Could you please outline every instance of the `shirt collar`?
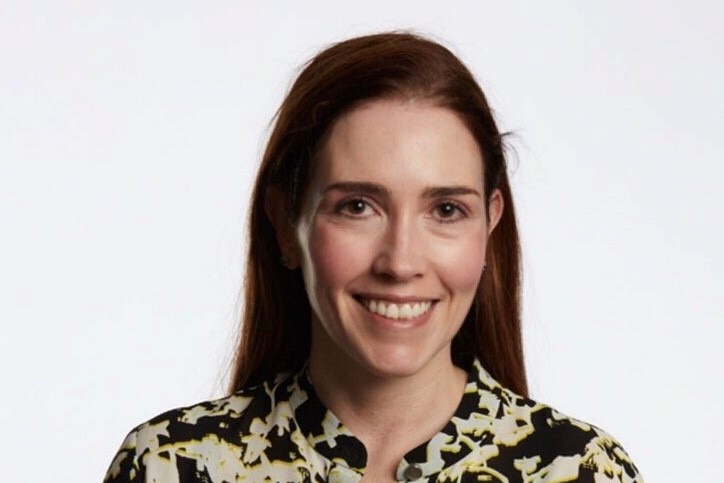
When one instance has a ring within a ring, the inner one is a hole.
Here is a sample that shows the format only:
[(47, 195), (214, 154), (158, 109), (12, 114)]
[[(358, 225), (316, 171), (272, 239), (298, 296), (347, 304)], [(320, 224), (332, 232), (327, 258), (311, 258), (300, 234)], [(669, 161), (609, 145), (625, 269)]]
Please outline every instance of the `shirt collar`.
[[(505, 406), (509, 403), (509, 393), (475, 360), (470, 370), (462, 398), (452, 418), (433, 438), (408, 452), (398, 466), (398, 474), (410, 465), (416, 465), (422, 470), (423, 476), (428, 476), (454, 464), (464, 458), (486, 441), (480, 441), (480, 437), (495, 419), (503, 415)], [(329, 460), (362, 473), (366, 465), (367, 455), (364, 446), (319, 399), (307, 375), (306, 367), (292, 378), (290, 401), (297, 424), (312, 447), (320, 454)]]

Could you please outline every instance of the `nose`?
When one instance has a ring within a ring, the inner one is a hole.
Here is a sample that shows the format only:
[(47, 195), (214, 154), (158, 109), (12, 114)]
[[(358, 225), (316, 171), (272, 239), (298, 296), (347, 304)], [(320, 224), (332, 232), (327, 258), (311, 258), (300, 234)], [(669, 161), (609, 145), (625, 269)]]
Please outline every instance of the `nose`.
[(390, 220), (380, 241), (380, 245), (374, 260), (372, 268), (376, 274), (393, 281), (407, 281), (423, 275), (425, 263), (424, 248), (424, 239), (418, 231), (413, 217), (403, 216), (398, 218)]

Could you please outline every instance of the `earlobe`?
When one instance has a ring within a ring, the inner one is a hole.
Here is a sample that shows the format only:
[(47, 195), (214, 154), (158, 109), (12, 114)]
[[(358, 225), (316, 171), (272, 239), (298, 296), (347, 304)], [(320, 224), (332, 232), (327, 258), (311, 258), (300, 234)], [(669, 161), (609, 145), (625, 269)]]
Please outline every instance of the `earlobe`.
[(488, 201), (488, 235), (490, 235), (496, 227), (502, 216), (504, 208), (504, 203), (502, 194), (499, 189), (495, 189), (491, 194)]
[(265, 207), (265, 212), (271, 223), (274, 229), (277, 241), (281, 254), (280, 262), (285, 268), (292, 269), (296, 269), (299, 265), (299, 259), (297, 252), (293, 227), (288, 214), (286, 206), (286, 197), (280, 188), (271, 186), (266, 189), (264, 209)]

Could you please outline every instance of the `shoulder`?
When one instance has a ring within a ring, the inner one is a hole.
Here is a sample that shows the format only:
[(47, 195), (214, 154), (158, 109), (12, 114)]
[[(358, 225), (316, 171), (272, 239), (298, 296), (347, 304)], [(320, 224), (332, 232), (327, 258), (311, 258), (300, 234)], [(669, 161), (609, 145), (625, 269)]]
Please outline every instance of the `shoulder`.
[(568, 474), (576, 476), (576, 481), (595, 481), (628, 482), (642, 481), (638, 471), (631, 458), (620, 443), (610, 434), (597, 426), (562, 413), (549, 405), (531, 402), (530, 410), (512, 412), (525, 416), (522, 420), (527, 434), (521, 436), (515, 444), (520, 444), (525, 451), (524, 456), (517, 461), (517, 468), (523, 473), (550, 477), (554, 474)]
[[(259, 420), (268, 420), (268, 415), (274, 412), (278, 394), (284, 388), (285, 373), (263, 384), (245, 389), (232, 395), (166, 411), (135, 427), (127, 435), (109, 467), (105, 478), (107, 482), (184, 481), (181, 474), (187, 471), (193, 473), (198, 472), (197, 460), (205, 460), (205, 466), (232, 472), (238, 471), (243, 464), (242, 448), (253, 424)], [(222, 474), (211, 481), (226, 481)], [(219, 460), (214, 465), (209, 459)]]
[(517, 394), (505, 388), (483, 371), (479, 378), (478, 404), (481, 411), (492, 417), (489, 423), (489, 430), (498, 452), (496, 459), (515, 468), (516, 472), (529, 481), (541, 480), (582, 481), (642, 482), (641, 476), (629, 455), (615, 438), (599, 427), (567, 415), (548, 405)]

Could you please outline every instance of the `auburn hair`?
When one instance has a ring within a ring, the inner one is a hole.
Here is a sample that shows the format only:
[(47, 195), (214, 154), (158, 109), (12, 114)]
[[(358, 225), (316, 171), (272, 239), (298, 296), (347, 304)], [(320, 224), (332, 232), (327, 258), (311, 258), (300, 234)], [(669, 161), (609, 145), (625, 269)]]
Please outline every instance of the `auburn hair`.
[(452, 341), (452, 359), (460, 367), (469, 367), (474, 357), (478, 358), (494, 378), (517, 393), (527, 396), (520, 318), (520, 245), (513, 201), (507, 173), (503, 139), (483, 92), (471, 73), (452, 52), (440, 44), (415, 34), (404, 32), (389, 32), (353, 38), (331, 45), (309, 61), (298, 76), (280, 107), (253, 188), (250, 211), (242, 320), (238, 344), (233, 362), (230, 389), (233, 393), (246, 386), (260, 383), (275, 373), (301, 368), (310, 355), (311, 309), (300, 270), (289, 270), (280, 263), (281, 254), (272, 224), (265, 211), (265, 198), (268, 187), (280, 189), (286, 196), (286, 207), (291, 224), (297, 220), (315, 157), (326, 134), (335, 120), (361, 103), (379, 99), (421, 100), (453, 110), (464, 120), (479, 144), (483, 156), (486, 200), (495, 188), (501, 191), (504, 203), (502, 216), (487, 244), (486, 265), (474, 301), (459, 332)]

